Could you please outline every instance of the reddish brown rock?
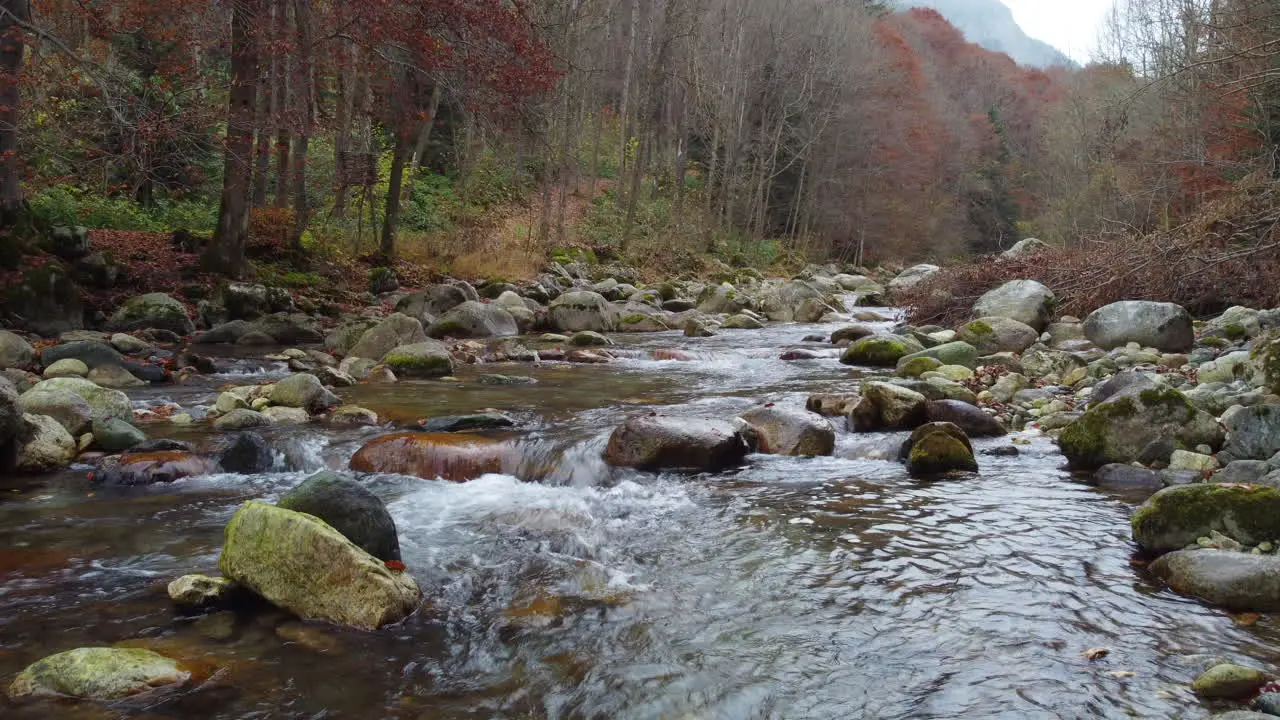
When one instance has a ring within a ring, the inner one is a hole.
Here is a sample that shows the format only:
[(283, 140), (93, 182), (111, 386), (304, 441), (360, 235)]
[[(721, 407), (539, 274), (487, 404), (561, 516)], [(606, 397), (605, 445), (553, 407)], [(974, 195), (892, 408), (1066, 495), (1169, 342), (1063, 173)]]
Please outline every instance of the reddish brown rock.
[(214, 473), (220, 470), (218, 463), (212, 458), (181, 451), (157, 451), (159, 452), (136, 453), (106, 458), (92, 476), (94, 482), (110, 485), (144, 485), (162, 482), (172, 482), (178, 479)]
[(457, 482), (473, 479), (485, 474), (503, 472), (505, 459), (512, 455), (510, 445), (491, 438), (463, 433), (429, 433), (407, 432), (381, 436), (368, 442), (357, 451), (350, 461), (350, 469), (360, 472), (377, 472), (410, 475), (428, 479), (440, 478)]

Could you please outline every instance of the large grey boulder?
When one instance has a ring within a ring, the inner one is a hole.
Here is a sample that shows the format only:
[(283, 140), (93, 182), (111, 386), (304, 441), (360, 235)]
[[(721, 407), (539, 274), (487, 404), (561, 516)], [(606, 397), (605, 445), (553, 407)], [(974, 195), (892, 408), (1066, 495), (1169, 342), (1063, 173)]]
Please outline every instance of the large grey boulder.
[(563, 332), (576, 332), (586, 330), (601, 332), (611, 332), (616, 330), (618, 321), (616, 310), (605, 298), (598, 293), (587, 291), (574, 291), (561, 294), (549, 306), (549, 318), (552, 329)]
[(741, 464), (750, 447), (741, 425), (717, 420), (660, 416), (632, 418), (615, 429), (609, 439), (604, 455), (606, 462), (614, 466), (651, 470), (719, 471)]
[(519, 331), (515, 318), (501, 306), (473, 301), (467, 301), (449, 310), (432, 323), (426, 331), (427, 337), (438, 338), (450, 337), (459, 339), (472, 338), (508, 337), (518, 335)]
[(425, 325), (429, 324), (437, 317), (465, 302), (479, 300), (473, 288), (468, 294), (469, 286), (458, 284), (438, 284), (429, 286), (421, 291), (407, 295), (399, 300), (395, 306), (396, 311), (417, 319)]
[(1031, 327), (1038, 332), (1043, 330), (1051, 317), (1056, 301), (1054, 294), (1049, 288), (1034, 280), (1012, 280), (982, 295), (973, 307), (973, 315), (978, 318), (999, 317), (1012, 319)]
[(13, 384), (6, 378), (0, 376), (0, 473), (8, 472), (14, 469), (28, 427), (24, 419), (24, 412), (21, 406), (19, 394)]
[(383, 501), (363, 485), (348, 477), (332, 471), (324, 471), (312, 476), (282, 496), (277, 504), (283, 508), (312, 515), (324, 521), (371, 555), (385, 561), (396, 561), (401, 559), (396, 526)]
[(26, 340), (12, 332), (0, 329), (0, 369), (11, 368), (24, 368), (28, 366), (34, 361), (36, 354), (35, 350)]
[(427, 337), (421, 322), (412, 317), (398, 312), (389, 316), (373, 327), (365, 331), (348, 353), (348, 357), (359, 357), (380, 360), (392, 350), (400, 346), (423, 342)]
[(81, 397), (92, 409), (92, 419), (99, 421), (114, 417), (131, 423), (134, 418), (129, 398), (121, 391), (101, 387), (86, 379), (70, 377), (43, 380), (23, 394), (23, 398), (45, 392), (65, 392)]
[(888, 288), (891, 293), (898, 293), (910, 289), (942, 269), (938, 266), (929, 264), (920, 264), (908, 268), (890, 281)]
[(1223, 451), (1228, 460), (1268, 460), (1280, 452), (1280, 405), (1257, 405), (1244, 408), (1230, 417), (1227, 424), (1228, 432)]
[(1194, 332), (1191, 315), (1177, 304), (1145, 301), (1121, 301), (1104, 306), (1096, 310), (1085, 319), (1084, 326), (1086, 337), (1096, 345), (1105, 349), (1110, 349), (1123, 346), (1130, 342), (1172, 353), (1189, 351), (1194, 343)]
[(1021, 353), (1035, 343), (1039, 337), (1039, 331), (1027, 324), (1008, 317), (981, 317), (957, 328), (957, 338), (977, 348), (980, 354), (987, 355), (1003, 352)]
[(326, 388), (315, 375), (308, 373), (297, 373), (277, 383), (271, 388), (269, 396), (270, 402), (274, 405), (304, 409), (311, 413), (318, 413), (341, 404), (340, 399)]
[(924, 395), (909, 388), (886, 382), (870, 381), (862, 384), (860, 400), (848, 410), (848, 423), (855, 432), (913, 429), (925, 422), (927, 399)]
[(1267, 612), (1280, 611), (1280, 558), (1273, 555), (1254, 555), (1237, 551), (1205, 548), (1193, 550), (1178, 550), (1161, 556), (1150, 567), (1153, 574), (1178, 593), (1194, 597), (1234, 612)]
[(751, 409), (739, 417), (755, 430), (760, 452), (772, 454), (798, 456), (824, 456), (833, 454), (835, 443), (835, 432), (830, 422), (818, 414), (804, 410), (779, 407), (774, 404)]
[(17, 471), (27, 473), (43, 473), (62, 469), (71, 463), (76, 453), (76, 440), (53, 418), (41, 415), (24, 415), (26, 427), (21, 435), (26, 438), (18, 454)]
[(194, 332), (194, 325), (184, 305), (169, 295), (162, 293), (148, 293), (128, 300), (107, 322), (107, 330), (124, 332), (152, 328), (166, 329), (184, 336)]
[(448, 346), (438, 340), (424, 339), (423, 341), (394, 348), (383, 357), (382, 363), (398, 377), (415, 378), (441, 377), (451, 375), (454, 369), (454, 363)]
[(729, 283), (723, 283), (719, 285), (709, 286), (702, 291), (697, 300), (698, 304), (697, 308), (700, 312), (708, 314), (732, 314), (751, 307), (751, 301), (746, 295)]
[(1016, 243), (1007, 250), (1000, 254), (1002, 258), (1011, 259), (1023, 258), (1043, 252), (1052, 248), (1046, 243), (1036, 238), (1026, 238)]

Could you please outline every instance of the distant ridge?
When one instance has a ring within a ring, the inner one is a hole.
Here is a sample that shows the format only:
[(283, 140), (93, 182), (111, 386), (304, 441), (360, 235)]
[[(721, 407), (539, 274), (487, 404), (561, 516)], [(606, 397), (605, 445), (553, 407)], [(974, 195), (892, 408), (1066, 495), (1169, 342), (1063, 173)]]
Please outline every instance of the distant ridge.
[(1007, 54), (1020, 64), (1037, 67), (1063, 66), (1076, 67), (1075, 63), (1059, 50), (1048, 44), (1028, 36), (1017, 23), (1010, 9), (998, 0), (897, 0), (896, 4), (901, 10), (916, 7), (930, 8), (937, 11), (965, 35), (968, 40), (990, 50)]

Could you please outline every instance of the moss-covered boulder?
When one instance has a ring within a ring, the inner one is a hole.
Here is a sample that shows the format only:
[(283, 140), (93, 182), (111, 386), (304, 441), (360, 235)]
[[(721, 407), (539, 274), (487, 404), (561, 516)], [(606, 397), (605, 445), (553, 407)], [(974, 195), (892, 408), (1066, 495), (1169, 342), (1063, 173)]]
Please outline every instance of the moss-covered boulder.
[(1221, 663), (1210, 668), (1195, 679), (1190, 687), (1200, 697), (1216, 699), (1231, 699), (1242, 700), (1251, 697), (1270, 680), (1269, 675), (1261, 670), (1228, 663)]
[(269, 399), (272, 405), (305, 409), (311, 413), (318, 413), (337, 406), (342, 402), (336, 395), (323, 386), (318, 377), (310, 373), (297, 373), (276, 383), (270, 390)]
[(959, 326), (956, 330), (959, 339), (976, 347), (980, 354), (987, 355), (1002, 352), (1021, 352), (1035, 343), (1040, 335), (1035, 328), (1012, 318), (998, 317), (982, 317)]
[(117, 390), (102, 387), (86, 379), (71, 377), (64, 377), (45, 380), (37, 384), (22, 395), (25, 399), (29, 394), (33, 396), (42, 392), (65, 392), (81, 397), (92, 409), (92, 420), (101, 421), (111, 418), (116, 418), (132, 423), (133, 415), (130, 401), (124, 393)]
[(1150, 566), (1151, 572), (1173, 590), (1234, 612), (1272, 612), (1280, 610), (1280, 558), (1273, 555), (1256, 555), (1230, 550), (1205, 548), (1192, 550), (1177, 550), (1161, 556)]
[[(350, 468), (358, 472), (375, 472), (407, 475), (430, 479), (438, 478), (458, 482), (474, 479), (484, 474), (516, 470), (514, 466), (518, 458), (508, 451), (509, 446), (494, 439), (483, 436), (457, 433), (407, 432), (384, 435), (365, 443), (352, 457), (349, 464)], [(511, 466), (503, 465), (510, 459)]]
[(574, 332), (586, 330), (601, 332), (611, 332), (617, 330), (618, 320), (616, 309), (599, 293), (588, 291), (575, 291), (562, 294), (550, 303), (548, 316), (551, 328), (561, 332)]
[(822, 456), (831, 455), (835, 446), (835, 432), (829, 421), (817, 414), (803, 410), (767, 405), (751, 409), (740, 416), (756, 433), (759, 451), (764, 453), (797, 456)]
[(314, 516), (249, 500), (242, 505), (225, 529), (225, 542), (219, 561), (220, 573), (277, 606), (306, 619), (321, 620), (370, 631), (401, 620), (417, 609), (422, 593), (409, 575), (389, 569), (385, 563), (361, 549), (339, 532)]
[(180, 335), (186, 335), (194, 332), (194, 325), (184, 305), (173, 297), (163, 293), (150, 293), (134, 297), (125, 302), (107, 322), (107, 330), (125, 332), (153, 328), (169, 330)]
[(1280, 334), (1269, 334), (1255, 341), (1251, 354), (1251, 362), (1255, 384), (1262, 386), (1274, 393), (1280, 394)]
[(278, 503), (279, 507), (309, 514), (321, 519), (370, 554), (384, 561), (395, 561), (401, 559), (396, 526), (383, 501), (363, 485), (348, 477), (332, 471), (323, 471), (312, 476), (282, 496)]
[(1131, 520), (1132, 537), (1142, 547), (1155, 553), (1181, 549), (1216, 531), (1247, 545), (1252, 545), (1280, 538), (1280, 491), (1270, 487), (1227, 484), (1194, 484), (1167, 488), (1154, 494), (1136, 511)]
[(909, 359), (905, 357), (898, 362), (896, 374), (905, 378), (918, 378), (928, 372), (934, 371), (943, 366), (945, 364), (933, 357), (923, 356), (916, 356)]
[(72, 436), (77, 437), (88, 431), (93, 420), (94, 410), (81, 396), (67, 391), (47, 389), (37, 392), (28, 391), (18, 398), (18, 405), (23, 413), (50, 416), (57, 420)]
[(8, 693), (11, 698), (50, 696), (63, 696), (94, 700), (117, 700), (162, 687), (182, 684), (190, 678), (190, 673), (173, 660), (149, 650), (133, 648), (99, 648), (74, 649), (46, 657), (27, 667), (10, 684)]
[(718, 471), (738, 466), (751, 448), (742, 427), (734, 423), (717, 420), (661, 416), (631, 418), (611, 434), (604, 455), (606, 462), (612, 466), (652, 470)]
[(1202, 444), (1215, 449), (1221, 447), (1224, 437), (1223, 429), (1214, 417), (1192, 406), (1181, 392), (1169, 387), (1135, 385), (1109, 396), (1103, 401), (1092, 405), (1081, 417), (1066, 427), (1059, 438), (1059, 446), (1073, 469), (1092, 470), (1110, 463), (1125, 463), (1137, 460), (1167, 460), (1173, 449), (1193, 449)]
[(913, 429), (924, 422), (927, 397), (912, 389), (886, 382), (872, 381), (863, 384), (859, 400), (848, 412), (848, 423), (855, 432)]
[(175, 579), (167, 585), (167, 593), (175, 604), (187, 608), (205, 608), (219, 605), (227, 601), (234, 592), (235, 584), (227, 578), (215, 577), (199, 574), (188, 574)]
[(840, 358), (841, 364), (880, 367), (895, 367), (901, 357), (924, 350), (923, 346), (911, 336), (887, 335), (878, 334), (862, 338), (849, 345)]
[(424, 342), (427, 338), (420, 320), (401, 313), (395, 313), (365, 331), (350, 349), (347, 356), (365, 358), (377, 361), (381, 360), (391, 351), (401, 346)]
[(437, 340), (425, 340), (425, 341), (397, 347), (388, 352), (383, 358), (382, 364), (393, 372), (397, 377), (412, 378), (424, 378), (450, 376), (454, 370), (454, 363), (448, 346)]
[(974, 346), (962, 341), (953, 341), (936, 345), (904, 356), (898, 360), (898, 367), (917, 358), (926, 357), (938, 360), (941, 365), (953, 365), (973, 368), (977, 366), (978, 352)]
[(969, 439), (961, 428), (950, 422), (930, 422), (917, 428), (903, 446), (902, 453), (905, 457), (908, 473), (914, 477), (926, 477), (956, 471), (977, 472), (978, 468)]

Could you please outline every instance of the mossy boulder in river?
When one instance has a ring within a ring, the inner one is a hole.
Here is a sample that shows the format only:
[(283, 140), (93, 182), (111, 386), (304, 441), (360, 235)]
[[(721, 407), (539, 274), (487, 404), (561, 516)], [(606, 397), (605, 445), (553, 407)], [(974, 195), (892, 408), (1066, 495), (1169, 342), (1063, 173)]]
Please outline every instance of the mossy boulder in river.
[(386, 354), (383, 359), (383, 364), (398, 376), (408, 378), (424, 378), (450, 376), (454, 370), (454, 363), (448, 346), (437, 340), (425, 340), (425, 341), (397, 347)]
[(1267, 673), (1257, 669), (1229, 663), (1221, 663), (1208, 669), (1193, 681), (1191, 688), (1198, 695), (1205, 698), (1230, 699), (1245, 699), (1251, 697), (1270, 679)]
[(1001, 352), (1022, 352), (1037, 341), (1039, 334), (1036, 329), (1015, 319), (1003, 317), (982, 317), (960, 326), (957, 330), (958, 338), (976, 347), (979, 353), (985, 355)]
[(252, 501), (243, 504), (225, 529), (225, 543), (218, 563), (221, 574), (276, 605), (305, 619), (323, 620), (360, 629), (373, 630), (401, 620), (417, 609), (422, 594), (411, 577), (402, 572), (395, 572), (321, 520), (308, 514)]
[(1194, 484), (1167, 488), (1154, 494), (1136, 511), (1131, 520), (1133, 538), (1142, 547), (1155, 553), (1181, 549), (1216, 531), (1249, 546), (1280, 538), (1280, 491), (1269, 487), (1219, 484)]
[(92, 408), (94, 421), (101, 421), (111, 418), (117, 418), (131, 423), (134, 418), (129, 398), (121, 391), (101, 387), (91, 381), (82, 378), (64, 377), (45, 380), (37, 384), (22, 395), (34, 394), (46, 391), (56, 391), (69, 392), (82, 398)]
[(637, 468), (643, 470), (684, 470), (713, 472), (738, 466), (751, 448), (742, 426), (734, 423), (711, 419), (653, 416), (634, 418), (615, 429), (609, 439), (604, 455), (606, 461), (612, 466)]
[(1064, 429), (1058, 443), (1073, 469), (1092, 470), (1110, 463), (1126, 463), (1141, 459), (1151, 460), (1151, 449), (1169, 446), (1158, 460), (1166, 460), (1173, 449), (1193, 449), (1202, 444), (1215, 448), (1221, 447), (1224, 437), (1223, 430), (1214, 417), (1192, 406), (1181, 392), (1169, 387), (1149, 384), (1138, 384), (1120, 391), (1093, 405), (1079, 418)]
[(895, 367), (901, 357), (924, 350), (923, 346), (912, 337), (895, 335), (872, 335), (853, 342), (842, 354), (840, 362), (847, 365), (862, 365), (878, 367)]
[(46, 657), (23, 670), (9, 686), (8, 694), (12, 698), (39, 696), (64, 696), (95, 700), (115, 700), (135, 695), (160, 687), (185, 683), (191, 674), (179, 666), (177, 662), (149, 650), (134, 648), (78, 648)]
[(914, 477), (925, 477), (955, 471), (977, 472), (978, 468), (969, 439), (961, 428), (950, 422), (932, 422), (919, 426), (904, 444), (902, 453), (905, 457), (908, 473)]
[(1273, 555), (1256, 555), (1230, 550), (1205, 548), (1170, 552), (1157, 559), (1150, 567), (1152, 573), (1175, 591), (1235, 612), (1272, 612), (1280, 610), (1280, 558)]
[(966, 367), (971, 369), (977, 366), (978, 352), (974, 346), (962, 341), (944, 343), (909, 354), (904, 356), (897, 361), (898, 367), (917, 358), (927, 357), (936, 359), (943, 365), (953, 365)]
[(552, 329), (563, 332), (576, 332), (586, 330), (601, 332), (616, 331), (618, 321), (616, 309), (599, 293), (588, 291), (574, 291), (562, 294), (553, 301), (549, 307), (549, 318)]
[(923, 394), (902, 386), (886, 382), (873, 381), (864, 383), (859, 401), (848, 410), (848, 420), (850, 427), (856, 432), (913, 429), (924, 422), (927, 399)]
[(125, 332), (153, 328), (169, 330), (180, 335), (187, 335), (194, 332), (194, 325), (185, 307), (178, 301), (165, 293), (151, 293), (130, 298), (109, 320), (106, 326), (108, 330)]
[(269, 394), (270, 403), (274, 405), (304, 409), (313, 414), (338, 406), (340, 402), (339, 398), (327, 389), (323, 385), (315, 375), (308, 373), (297, 373), (280, 381), (273, 386)]
[(829, 421), (817, 414), (803, 410), (777, 407), (772, 405), (750, 409), (740, 417), (755, 430), (758, 438), (760, 452), (772, 454), (798, 456), (825, 456), (833, 454), (835, 443), (835, 432)]
[(416, 476), (426, 479), (442, 479), (461, 482), (489, 473), (503, 472), (509, 446), (494, 439), (478, 435), (459, 433), (406, 432), (381, 436), (366, 443), (350, 458), (350, 468), (358, 472), (377, 472)]
[(518, 335), (519, 331), (515, 318), (504, 308), (495, 304), (488, 304), (475, 301), (467, 301), (447, 311), (428, 327), (425, 334), (433, 338), (477, 338), (506, 337)]
[(396, 526), (383, 501), (364, 486), (350, 478), (331, 471), (324, 471), (314, 475), (282, 496), (278, 503), (279, 507), (309, 514), (321, 519), (370, 554), (384, 561), (401, 560)]

